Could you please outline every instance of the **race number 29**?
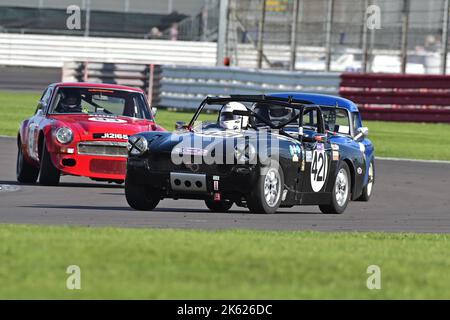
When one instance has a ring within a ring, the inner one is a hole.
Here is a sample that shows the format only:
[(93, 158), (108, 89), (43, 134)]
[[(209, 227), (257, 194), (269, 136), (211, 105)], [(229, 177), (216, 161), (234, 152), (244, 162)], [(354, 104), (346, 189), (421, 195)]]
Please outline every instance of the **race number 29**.
[(310, 177), (311, 181), (311, 185), (314, 192), (319, 192), (322, 188), (325, 182), (327, 175), (327, 158), (326, 154), (324, 150), (314, 150), (312, 162), (311, 167), (311, 173)]

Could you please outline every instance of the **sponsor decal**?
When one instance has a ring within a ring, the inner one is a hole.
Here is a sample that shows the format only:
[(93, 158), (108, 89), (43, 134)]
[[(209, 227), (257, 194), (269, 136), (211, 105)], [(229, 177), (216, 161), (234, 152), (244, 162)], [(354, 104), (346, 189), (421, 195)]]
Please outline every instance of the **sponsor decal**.
[(287, 196), (288, 190), (286, 189), (284, 189), (282, 196), (282, 201), (286, 201), (285, 200)]
[(289, 151), (291, 156), (298, 155), (301, 153), (301, 149), (299, 145), (289, 145)]
[(184, 155), (202, 156), (203, 156), (207, 155), (208, 151), (205, 149), (197, 148), (193, 148), (187, 147), (189, 148), (181, 148), (181, 153)]
[(220, 180), (220, 176), (213, 176), (213, 180), (215, 181), (219, 181)]
[(94, 133), (93, 136), (96, 139), (115, 139), (128, 140), (129, 136), (125, 134), (109, 133)]
[(339, 152), (337, 151), (332, 151), (332, 160), (334, 161), (338, 161), (339, 159)]
[(366, 152), (365, 151), (365, 145), (363, 143), (359, 143), (359, 148), (362, 153)]
[(322, 143), (317, 143), (317, 145), (316, 149), (319, 151), (323, 151), (324, 149), (324, 144)]
[(90, 121), (98, 122), (115, 123), (126, 123), (127, 121), (122, 119), (111, 117), (101, 116), (103, 117), (91, 117), (87, 119)]
[(213, 183), (214, 191), (218, 191), (219, 189), (219, 181), (213, 181)]
[(311, 162), (312, 160), (312, 151), (306, 151), (305, 156), (305, 161), (307, 162)]
[(363, 171), (361, 167), (358, 167), (357, 170), (357, 172), (359, 175), (362, 174)]
[(298, 162), (299, 160), (298, 155), (296, 154), (294, 154), (292, 158), (293, 163), (294, 162)]
[(339, 150), (339, 145), (335, 144), (332, 143), (331, 146), (332, 150), (337, 151)]
[(214, 201), (221, 201), (221, 194), (219, 193), (214, 193)]

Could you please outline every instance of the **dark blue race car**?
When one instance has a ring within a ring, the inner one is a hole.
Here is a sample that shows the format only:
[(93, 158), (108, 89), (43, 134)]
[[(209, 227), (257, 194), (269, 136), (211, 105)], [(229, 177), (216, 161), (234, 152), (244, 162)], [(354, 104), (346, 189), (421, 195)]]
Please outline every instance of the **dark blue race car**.
[(368, 201), (371, 196), (375, 179), (374, 158), (374, 147), (367, 137), (368, 129), (363, 126), (357, 106), (347, 99), (326, 95), (299, 93), (279, 93), (261, 96), (250, 96), (208, 97), (200, 105), (189, 124), (177, 123), (177, 132), (146, 132), (130, 137), (128, 144), (129, 153), (125, 186), (126, 197), (130, 206), (139, 210), (153, 210), (162, 198), (202, 199), (211, 211), (225, 212), (234, 204), (245, 207), (256, 213), (275, 213), (279, 207), (291, 207), (297, 205), (318, 205), (322, 213), (342, 213), (350, 200)]

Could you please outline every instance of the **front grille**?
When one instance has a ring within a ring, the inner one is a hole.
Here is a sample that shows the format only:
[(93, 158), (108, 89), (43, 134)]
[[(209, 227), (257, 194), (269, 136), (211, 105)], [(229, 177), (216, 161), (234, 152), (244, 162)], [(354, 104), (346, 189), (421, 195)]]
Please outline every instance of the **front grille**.
[(109, 174), (121, 174), (125, 175), (126, 171), (126, 161), (116, 160), (91, 159), (90, 164), (90, 171), (94, 173)]
[(127, 157), (127, 151), (126, 142), (97, 141), (92, 141), (88, 142), (80, 142), (78, 145), (78, 153), (81, 154), (91, 155), (108, 156), (123, 157)]

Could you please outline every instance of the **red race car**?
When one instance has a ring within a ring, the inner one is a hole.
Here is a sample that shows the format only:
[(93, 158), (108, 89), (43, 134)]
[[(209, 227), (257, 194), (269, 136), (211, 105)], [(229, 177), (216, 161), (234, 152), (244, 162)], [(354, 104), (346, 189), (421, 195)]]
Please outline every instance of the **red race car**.
[(35, 183), (39, 175), (39, 183), (43, 185), (55, 185), (59, 183), (61, 174), (68, 175), (84, 176), (95, 180), (121, 183), (125, 180), (128, 136), (142, 131), (165, 131), (155, 123), (152, 111), (142, 90), (123, 86), (107, 84), (77, 83), (56, 83), (47, 87), (40, 100), (34, 116), (22, 122), (18, 133), (17, 180), (22, 183)]

